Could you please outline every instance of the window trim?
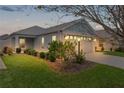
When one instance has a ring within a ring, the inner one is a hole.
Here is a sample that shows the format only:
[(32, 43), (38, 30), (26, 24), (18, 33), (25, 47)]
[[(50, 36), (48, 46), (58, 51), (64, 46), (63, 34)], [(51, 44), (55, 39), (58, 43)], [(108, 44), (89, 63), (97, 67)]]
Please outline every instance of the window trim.
[(52, 41), (56, 41), (57, 40), (57, 36), (56, 35), (52, 35)]
[(44, 48), (45, 40), (45, 38), (43, 37), (41, 37), (41, 44), (42, 48)]

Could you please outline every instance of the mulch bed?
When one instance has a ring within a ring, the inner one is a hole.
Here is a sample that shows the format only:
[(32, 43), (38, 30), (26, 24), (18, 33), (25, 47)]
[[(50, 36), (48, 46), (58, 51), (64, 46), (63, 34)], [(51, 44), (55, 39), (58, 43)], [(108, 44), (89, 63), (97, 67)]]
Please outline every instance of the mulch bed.
[(75, 63), (71, 63), (67, 64), (63, 63), (61, 59), (57, 59), (56, 62), (53, 62), (47, 61), (49, 67), (55, 71), (58, 72), (68, 72), (66, 73), (71, 72), (79, 72), (83, 70), (85, 70), (92, 67), (95, 67), (96, 63), (88, 61), (85, 61), (85, 62), (81, 64)]

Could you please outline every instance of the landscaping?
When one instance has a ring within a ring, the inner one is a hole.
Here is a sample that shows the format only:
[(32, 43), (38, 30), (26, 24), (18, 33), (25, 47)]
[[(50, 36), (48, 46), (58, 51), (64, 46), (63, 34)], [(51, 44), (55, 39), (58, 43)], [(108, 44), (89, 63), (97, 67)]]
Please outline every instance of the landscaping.
[(8, 47), (4, 47), (0, 54), (7, 68), (6, 70), (1, 70), (0, 73), (0, 87), (35, 87), (48, 87), (46, 88), (52, 87), (56, 87), (54, 88), (61, 87), (72, 87), (120, 87), (124, 87), (124, 70), (122, 69), (112, 67), (88, 61), (85, 59), (85, 55), (82, 50), (77, 53), (75, 50), (75, 45), (77, 44), (73, 42), (73, 43), (68, 41), (64, 43), (56, 41), (54, 41), (50, 43), (48, 50), (48, 52), (37, 52), (36, 50), (29, 48), (30, 49), (25, 49), (23, 55), (21, 48), (16, 48), (16, 54), (14, 54), (12, 49)]
[[(47, 62), (39, 58), (24, 54), (16, 54), (9, 56), (10, 55), (4, 56), (2, 57), (7, 67), (7, 69), (2, 71), (0, 71), (0, 87), (124, 87), (124, 70), (108, 66), (99, 64), (95, 64), (91, 67), (84, 69), (83, 69), (78, 72), (73, 73), (69, 73), (57, 72), (51, 68)], [(56, 62), (50, 62), (54, 64)]]
[(109, 55), (117, 56), (124, 57), (124, 52), (114, 51), (105, 51), (104, 54)]

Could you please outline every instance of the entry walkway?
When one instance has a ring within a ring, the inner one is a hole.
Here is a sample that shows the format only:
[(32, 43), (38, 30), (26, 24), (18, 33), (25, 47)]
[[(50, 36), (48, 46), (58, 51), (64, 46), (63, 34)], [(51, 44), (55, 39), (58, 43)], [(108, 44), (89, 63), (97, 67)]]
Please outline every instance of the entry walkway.
[(105, 55), (102, 53), (93, 53), (91, 54), (86, 54), (86, 59), (90, 61), (97, 62), (95, 63), (105, 64), (111, 66), (120, 68), (124, 69), (124, 57), (113, 56), (109, 55)]
[(0, 70), (6, 69), (6, 67), (4, 63), (0, 57)]

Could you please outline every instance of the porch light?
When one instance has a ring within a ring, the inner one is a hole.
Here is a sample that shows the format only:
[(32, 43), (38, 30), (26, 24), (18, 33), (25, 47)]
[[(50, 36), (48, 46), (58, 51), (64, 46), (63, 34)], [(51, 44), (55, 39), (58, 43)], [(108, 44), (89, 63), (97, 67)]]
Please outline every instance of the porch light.
[(96, 42), (96, 39), (93, 39), (94, 42)]
[(69, 38), (69, 36), (65, 36), (65, 40), (68, 40)]

